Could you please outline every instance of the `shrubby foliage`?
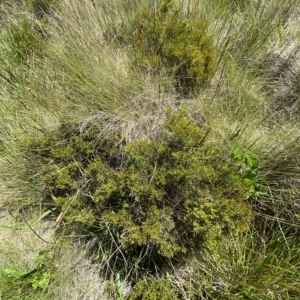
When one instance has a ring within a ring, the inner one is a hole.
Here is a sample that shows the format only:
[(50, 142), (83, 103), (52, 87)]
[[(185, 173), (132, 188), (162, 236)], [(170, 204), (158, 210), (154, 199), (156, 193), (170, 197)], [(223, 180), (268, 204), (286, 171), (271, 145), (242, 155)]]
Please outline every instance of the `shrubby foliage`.
[(101, 127), (89, 124), (62, 124), (59, 129), (44, 136), (31, 138), (21, 143), (27, 150), (28, 160), (37, 160), (40, 183), (45, 187), (46, 195), (51, 195), (62, 213), (65, 220), (70, 223), (79, 223), (81, 227), (101, 234), (101, 238), (111, 240), (111, 234), (122, 251), (132, 254), (143, 249), (149, 258), (161, 257), (170, 258), (194, 249), (212, 246), (222, 235), (246, 230), (251, 213), (250, 209), (245, 203), (251, 186), (238, 173), (236, 168), (228, 164), (219, 157), (217, 147), (209, 141), (209, 130), (200, 128), (196, 122), (182, 111), (178, 113), (168, 112), (163, 134), (156, 140), (140, 140), (127, 144), (120, 142), (120, 136), (101, 137)]
[(203, 85), (214, 74), (216, 65), (215, 58), (215, 50), (211, 39), (207, 33), (207, 26), (204, 20), (190, 20), (184, 19), (183, 14), (180, 8), (176, 6), (173, 0), (164, 0), (159, 2), (158, 9), (151, 5), (151, 7), (142, 7), (133, 14), (132, 18), (123, 22), (113, 34), (113, 38), (126, 45), (134, 57), (135, 64), (143, 68), (160, 75), (165, 75), (173, 78), (174, 85), (179, 92), (185, 93), (194, 88)]
[(173, 291), (170, 282), (164, 279), (157, 279), (149, 277), (142, 280), (137, 283), (133, 291), (126, 299), (131, 300), (150, 300), (154, 299), (169, 300), (176, 300), (180, 299), (175, 291)]

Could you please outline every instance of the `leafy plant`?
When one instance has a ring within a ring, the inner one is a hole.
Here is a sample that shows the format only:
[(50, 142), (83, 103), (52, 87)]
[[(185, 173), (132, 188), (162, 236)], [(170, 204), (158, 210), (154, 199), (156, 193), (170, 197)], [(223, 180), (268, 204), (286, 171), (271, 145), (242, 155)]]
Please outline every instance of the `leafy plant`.
[(146, 277), (146, 278), (138, 282), (134, 288), (133, 292), (127, 297), (124, 299), (133, 300), (150, 300), (154, 299), (171, 300), (176, 300), (180, 299), (176, 292), (173, 290), (171, 285), (169, 281), (165, 279), (159, 278)]
[(259, 160), (252, 156), (242, 154), (238, 148), (236, 148), (232, 154), (231, 159), (244, 181), (248, 183), (250, 187), (249, 191), (251, 194), (256, 196), (267, 195), (267, 193), (264, 187), (261, 183), (262, 179), (258, 180), (259, 170)]
[(194, 120), (186, 116), (184, 111), (173, 113), (169, 110), (164, 126), (164, 132), (160, 138), (154, 141), (148, 140), (140, 140), (127, 144), (120, 144), (118, 136), (100, 137), (100, 127), (86, 125), (84, 131), (77, 125), (63, 124), (59, 130), (42, 137), (23, 141), (23, 145), (28, 153), (26, 159), (39, 160), (40, 184), (46, 187), (45, 193), (51, 195), (55, 203), (61, 210), (61, 217), (69, 223), (76, 223), (90, 231), (96, 232), (108, 240), (114, 239), (119, 249), (134, 256), (141, 251), (145, 254), (145, 259), (170, 258), (201, 247), (211, 247), (221, 236), (230, 232), (238, 232), (247, 229), (248, 221), (251, 217), (251, 210), (245, 203), (251, 187), (234, 168), (218, 157), (218, 149), (212, 144), (208, 142), (209, 130), (201, 129)]
[[(55, 275), (53, 271), (53, 266), (51, 266), (51, 258), (49, 255), (48, 251), (40, 251), (36, 258), (34, 266), (28, 270), (24, 271), (16, 267), (10, 267), (2, 270), (7, 282), (7, 286), (14, 286), (15, 296), (25, 295), (28, 292), (33, 289), (38, 289), (43, 290), (47, 289), (51, 281)], [(3, 294), (4, 296), (11, 291), (9, 291), (4, 289)]]
[(216, 66), (215, 59), (215, 50), (211, 39), (207, 33), (207, 26), (204, 20), (189, 20), (184, 18), (181, 9), (177, 6), (173, 0), (164, 0), (159, 2), (158, 9), (152, 6), (141, 7), (134, 14), (132, 18), (121, 24), (121, 28), (117, 34), (117, 39), (128, 46), (135, 58), (135, 64), (156, 74), (164, 74), (169, 77), (173, 78), (176, 89), (180, 92), (185, 93), (196, 87), (200, 86), (208, 80), (214, 74)]

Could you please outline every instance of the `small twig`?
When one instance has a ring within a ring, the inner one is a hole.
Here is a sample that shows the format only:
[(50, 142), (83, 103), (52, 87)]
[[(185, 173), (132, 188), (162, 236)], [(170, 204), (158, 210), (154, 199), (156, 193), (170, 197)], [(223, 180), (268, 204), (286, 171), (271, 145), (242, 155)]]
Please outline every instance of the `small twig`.
[(152, 176), (150, 180), (148, 188), (149, 187), (150, 187), (151, 184), (154, 178), (155, 172), (156, 174), (157, 162), (155, 162), (155, 164)]

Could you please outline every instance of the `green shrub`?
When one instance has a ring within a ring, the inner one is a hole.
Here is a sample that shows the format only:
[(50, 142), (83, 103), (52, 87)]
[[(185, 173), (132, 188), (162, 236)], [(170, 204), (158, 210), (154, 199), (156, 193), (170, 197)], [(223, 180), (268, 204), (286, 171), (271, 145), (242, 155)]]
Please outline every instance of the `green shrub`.
[(133, 292), (125, 299), (132, 300), (151, 300), (155, 299), (168, 300), (176, 300), (180, 299), (177, 294), (177, 293), (173, 291), (170, 282), (166, 280), (162, 279), (157, 279), (150, 277), (148, 277), (143, 280), (139, 281), (134, 288)]
[(208, 141), (209, 132), (199, 127), (196, 122), (183, 112), (175, 113), (168, 112), (164, 127), (164, 133), (156, 140), (139, 140), (128, 144), (120, 143), (120, 137), (116, 136), (105, 137), (100, 135), (102, 126), (62, 124), (58, 131), (43, 136), (22, 141), (27, 153), (27, 159), (36, 163), (39, 168), (39, 183), (44, 186), (46, 195), (51, 195), (60, 210), (65, 221), (78, 224), (83, 228), (101, 234), (102, 239), (111, 240), (112, 235), (120, 250), (131, 255), (143, 250), (147, 258), (171, 258), (185, 252), (212, 246), (222, 235), (247, 229), (248, 220), (251, 216), (251, 210), (245, 203), (251, 188), (250, 184), (239, 175), (236, 168), (232, 167), (218, 156), (218, 150), (215, 145)]
[(173, 0), (160, 1), (157, 11), (155, 6), (145, 7), (141, 7), (133, 16), (122, 23), (118, 32), (114, 32), (114, 37), (122, 43), (128, 45), (135, 58), (135, 64), (156, 74), (170, 76), (172, 77), (177, 91), (185, 93), (193, 88), (200, 86), (208, 80), (215, 73), (215, 50), (211, 39), (207, 33), (207, 26), (204, 20), (189, 20), (184, 18), (181, 9), (175, 5)]

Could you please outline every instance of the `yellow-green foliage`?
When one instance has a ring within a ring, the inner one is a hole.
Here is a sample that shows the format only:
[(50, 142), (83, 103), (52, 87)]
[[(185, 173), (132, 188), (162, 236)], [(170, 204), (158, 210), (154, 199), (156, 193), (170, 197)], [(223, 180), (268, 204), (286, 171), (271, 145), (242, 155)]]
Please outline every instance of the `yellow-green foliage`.
[(23, 270), (16, 266), (11, 266), (5, 269), (1, 270), (0, 276), (2, 277), (1, 295), (5, 299), (33, 299), (26, 296), (33, 290), (42, 290), (46, 291), (48, 287), (51, 282), (55, 277), (55, 268), (53, 262), (53, 255), (47, 250), (43, 250), (39, 252), (36, 258), (35, 263), (29, 270)]
[(151, 7), (140, 7), (131, 19), (127, 20), (121, 25), (121, 29), (118, 33), (119, 40), (128, 45), (135, 57), (135, 62), (142, 67), (160, 75), (164, 73), (174, 79), (174, 83), (177, 90), (185, 93), (192, 88), (199, 86), (207, 81), (215, 73), (215, 50), (211, 40), (207, 33), (207, 27), (205, 21), (200, 19), (196, 20), (185, 19), (180, 8), (176, 6), (173, 0), (159, 1), (158, 10), (151, 2)]
[(238, 173), (236, 169), (219, 158), (217, 149), (209, 140), (209, 130), (201, 128), (183, 112), (175, 113), (168, 112), (164, 127), (164, 132), (158, 140), (141, 140), (125, 145), (118, 143), (121, 137), (113, 136), (107, 138), (99, 136), (100, 129), (95, 126), (67, 124), (61, 126), (60, 130), (39, 138), (24, 141), (23, 145), (29, 152), (26, 158), (37, 161), (40, 182), (45, 188), (46, 194), (50, 194), (68, 222), (79, 223), (81, 227), (100, 233), (102, 239), (110, 239), (113, 233), (115, 241), (125, 253), (133, 253), (143, 248), (149, 255), (171, 258), (178, 254), (213, 245), (223, 235), (229, 232), (237, 232), (247, 229), (247, 223), (252, 214), (245, 202), (251, 187)]
[(149, 277), (143, 280), (138, 282), (134, 288), (133, 292), (125, 299), (130, 300), (151, 300), (155, 299), (166, 300), (176, 300), (180, 299), (175, 291), (173, 291), (170, 282), (166, 280), (162, 279), (156, 279)]

